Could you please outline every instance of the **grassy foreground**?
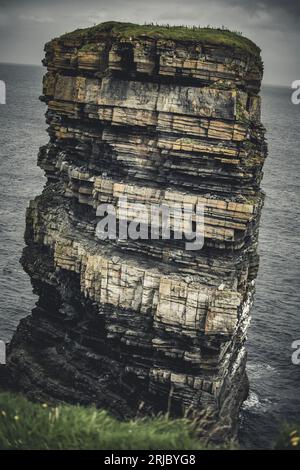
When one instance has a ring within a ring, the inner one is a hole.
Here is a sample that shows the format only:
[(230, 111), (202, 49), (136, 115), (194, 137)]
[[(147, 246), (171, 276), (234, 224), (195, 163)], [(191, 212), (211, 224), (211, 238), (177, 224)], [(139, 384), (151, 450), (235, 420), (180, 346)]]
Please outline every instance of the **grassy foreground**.
[[(4, 392), (0, 394), (0, 450), (9, 449), (34, 449), (38, 450), (63, 449), (139, 450), (199, 450), (216, 449), (218, 448), (201, 443), (195, 434), (191, 422), (185, 419), (171, 420), (164, 416), (150, 419), (138, 419), (128, 422), (120, 422), (113, 418), (105, 411), (90, 407), (63, 405), (54, 407), (46, 404), (36, 404), (19, 395)], [(280, 436), (274, 447), (276, 449), (300, 450), (300, 427), (296, 425), (286, 425), (282, 428)], [(238, 449), (235, 443), (229, 443), (221, 447), (225, 449)]]
[(54, 407), (43, 404), (36, 404), (29, 402), (26, 398), (8, 393), (0, 393), (0, 449), (94, 449), (117, 450), (135, 450), (139, 449), (154, 450), (165, 450), (169, 449), (186, 450), (200, 450), (205, 448), (193, 434), (191, 427), (187, 420), (170, 420), (165, 417), (150, 419), (140, 419), (129, 422), (120, 422), (111, 417), (107, 412), (91, 407), (87, 408), (79, 406), (65, 405)]

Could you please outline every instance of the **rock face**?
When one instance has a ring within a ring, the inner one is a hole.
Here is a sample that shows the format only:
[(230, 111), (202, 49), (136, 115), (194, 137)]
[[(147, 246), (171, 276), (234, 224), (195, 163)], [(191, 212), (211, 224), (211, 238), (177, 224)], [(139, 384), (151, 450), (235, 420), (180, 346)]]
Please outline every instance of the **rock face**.
[[(263, 128), (260, 122), (260, 87), (262, 67), (258, 49), (250, 41), (224, 31), (186, 30), (180, 36), (178, 28), (155, 28), (106, 22), (99, 26), (65, 35), (47, 44), (44, 64), (48, 70), (44, 78), (43, 99), (49, 106), (46, 115), (50, 140), (39, 152), (38, 162), (48, 178), (43, 194), (32, 201), (27, 213), (26, 244), (22, 260), (39, 300), (31, 315), (22, 321), (9, 347), (8, 362), (14, 386), (36, 399), (42, 399), (97, 404), (121, 418), (167, 410), (173, 415), (191, 413), (199, 417), (200, 433), (215, 441), (235, 433), (240, 406), (247, 393), (245, 340), (258, 265), (257, 245), (259, 221), (263, 200), (260, 184), (266, 151)], [(182, 240), (100, 240), (96, 235), (96, 208), (103, 203), (116, 205), (124, 194), (131, 203), (139, 202), (145, 205), (166, 203), (171, 207), (204, 203), (204, 248), (188, 252)]]

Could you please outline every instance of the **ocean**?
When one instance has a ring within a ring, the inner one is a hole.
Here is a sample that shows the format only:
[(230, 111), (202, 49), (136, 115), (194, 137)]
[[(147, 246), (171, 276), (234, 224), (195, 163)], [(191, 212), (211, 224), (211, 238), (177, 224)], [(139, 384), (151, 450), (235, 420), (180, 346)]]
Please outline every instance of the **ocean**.
[[(292, 342), (300, 338), (300, 287), (299, 266), (300, 254), (298, 250), (300, 231), (300, 107), (291, 103), (291, 90), (283, 87), (264, 86), (262, 90), (262, 121), (267, 129), (269, 155), (264, 167), (263, 189), (266, 193), (265, 206), (263, 210), (260, 229), (260, 267), (256, 289), (255, 302), (252, 312), (252, 320), (247, 342), (248, 356), (248, 374), (250, 382), (250, 394), (242, 409), (240, 420), (240, 443), (247, 448), (270, 448), (284, 422), (300, 422), (300, 365), (292, 365)], [(0, 64), (0, 79), (5, 81), (7, 88), (7, 105), (0, 105), (0, 167), (1, 220), (0, 224), (0, 340), (9, 341), (21, 318), (29, 314), (36, 301), (29, 279), (18, 262), (24, 245), (25, 212), (29, 200), (40, 193), (45, 182), (44, 174), (36, 165), (38, 149), (48, 141), (44, 115), (46, 106), (37, 99), (41, 93), (43, 67)]]

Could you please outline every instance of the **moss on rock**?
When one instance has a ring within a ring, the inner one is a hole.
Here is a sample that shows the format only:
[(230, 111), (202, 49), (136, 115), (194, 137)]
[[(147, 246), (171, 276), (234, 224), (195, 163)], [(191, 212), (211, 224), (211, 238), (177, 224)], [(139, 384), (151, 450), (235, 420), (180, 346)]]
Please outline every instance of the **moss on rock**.
[(252, 55), (259, 58), (260, 54), (260, 49), (257, 45), (247, 38), (243, 37), (240, 33), (234, 32), (224, 29), (210, 27), (182, 26), (156, 25), (151, 24), (147, 25), (140, 25), (132, 23), (112, 22), (105, 22), (89, 28), (78, 29), (70, 33), (65, 34), (59, 38), (64, 40), (79, 41), (83, 39), (92, 43), (104, 36), (110, 35), (121, 39), (130, 40), (141, 38), (146, 38), (161, 39), (188, 42), (197, 42), (200, 44), (206, 44), (230, 47)]

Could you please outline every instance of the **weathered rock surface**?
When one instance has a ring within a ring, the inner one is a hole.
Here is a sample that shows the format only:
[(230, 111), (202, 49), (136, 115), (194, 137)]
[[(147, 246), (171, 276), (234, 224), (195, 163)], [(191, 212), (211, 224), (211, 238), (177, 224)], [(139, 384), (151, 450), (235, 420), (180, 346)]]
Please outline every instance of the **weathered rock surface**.
[[(9, 348), (8, 361), (12, 384), (33, 398), (96, 404), (123, 418), (165, 410), (177, 416), (189, 412), (200, 417), (200, 427), (204, 436), (215, 441), (234, 434), (240, 407), (247, 393), (245, 340), (258, 265), (257, 245), (259, 221), (263, 200), (260, 184), (266, 151), (263, 127), (260, 122), (260, 98), (258, 94), (263, 72), (258, 50), (208, 41), (172, 39), (149, 34), (117, 34), (114, 23), (57, 38), (47, 44), (43, 99), (48, 104), (47, 119), (50, 142), (40, 150), (38, 162), (47, 175), (47, 184), (42, 195), (32, 201), (27, 213), (26, 245), (22, 261), (39, 299), (32, 315), (22, 320)], [(102, 203), (116, 204), (124, 194), (131, 203), (178, 205), (203, 203), (205, 212), (205, 245), (200, 251), (186, 251), (182, 240), (99, 240), (96, 236), (96, 207)]]

